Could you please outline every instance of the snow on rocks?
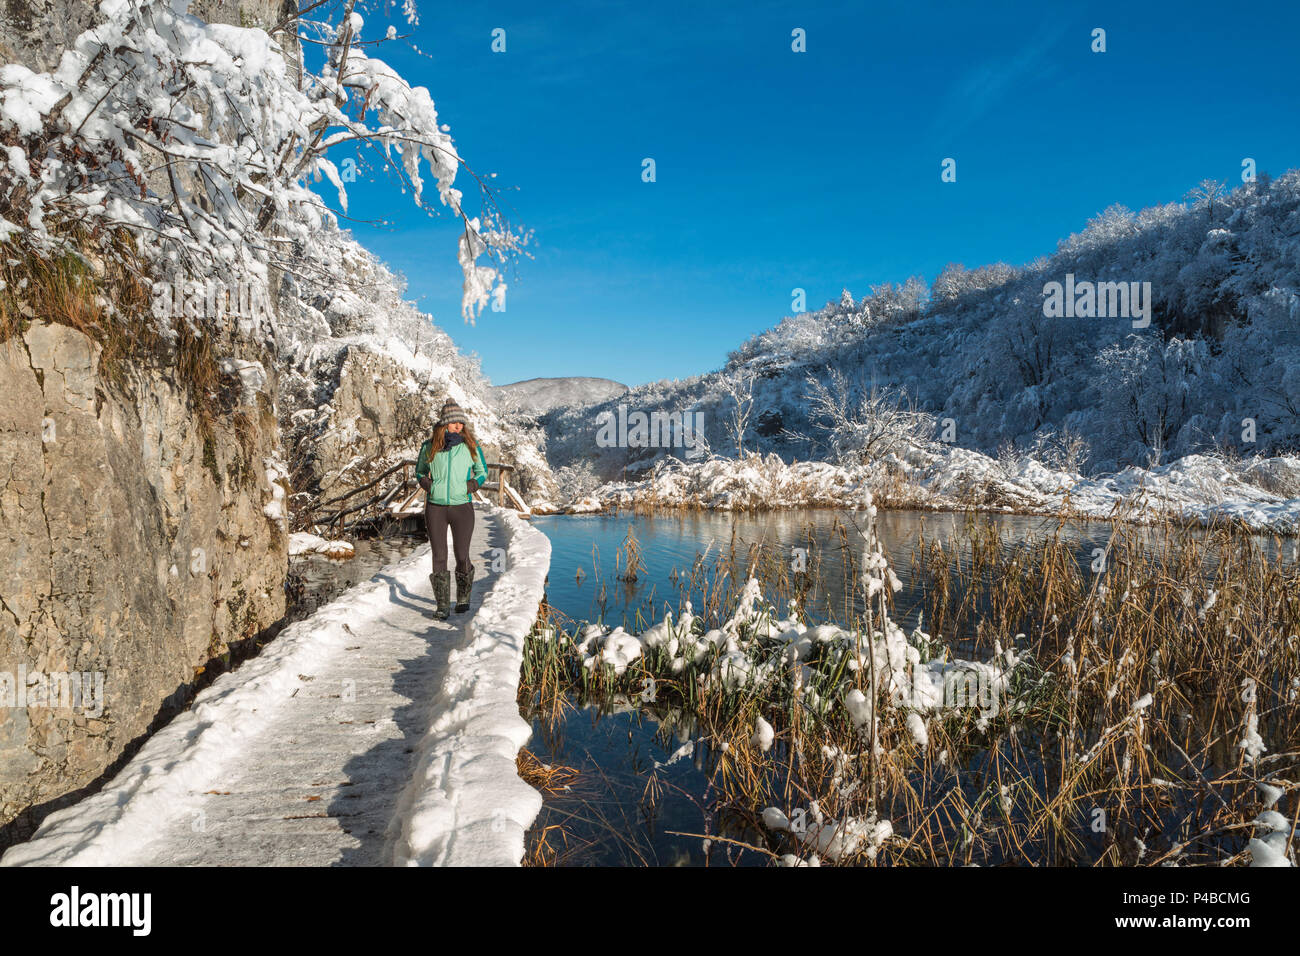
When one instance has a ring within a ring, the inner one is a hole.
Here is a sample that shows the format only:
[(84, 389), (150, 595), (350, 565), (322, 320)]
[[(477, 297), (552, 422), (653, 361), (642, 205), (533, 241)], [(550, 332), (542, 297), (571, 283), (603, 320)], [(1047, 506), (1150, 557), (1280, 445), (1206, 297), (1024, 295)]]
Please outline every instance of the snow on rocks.
[(825, 462), (785, 462), (774, 454), (734, 460), (720, 457), (694, 463), (664, 458), (644, 480), (609, 483), (564, 509), (572, 514), (616, 507), (700, 507), (718, 510), (762, 510), (805, 507), (859, 507), (864, 491), (893, 506), (955, 511), (974, 506), (987, 510), (1106, 519), (1115, 515), (1146, 522), (1165, 516), (1203, 525), (1217, 518), (1237, 519), (1255, 529), (1300, 533), (1300, 497), (1285, 497), (1300, 479), (1300, 457), (1279, 456), (1233, 470), (1214, 457), (1193, 455), (1150, 469), (1131, 467), (1113, 475), (1092, 477), (1050, 469), (1031, 459), (1010, 468), (979, 452), (947, 445), (937, 450), (914, 448), (869, 465), (838, 465)]
[(314, 534), (303, 532), (298, 532), (290, 535), (289, 556), (301, 556), (311, 554), (320, 554), (336, 560), (352, 558), (356, 555), (354, 547), (350, 542), (343, 540), (329, 540)]
[(524, 834), (542, 807), (541, 795), (518, 777), (515, 757), (532, 732), (518, 712), (517, 692), (524, 645), (542, 599), (551, 551), (549, 538), (506, 509), (492, 509), (503, 525), (507, 539), (506, 568), (473, 616), (468, 645), (451, 653), (446, 678), (434, 701), (435, 718), (418, 748), (417, 769), (402, 799), (393, 862), (399, 865), (519, 865), (524, 852)]
[(257, 393), (265, 391), (267, 377), (265, 369), (261, 362), (245, 360), (232, 357), (220, 359), (219, 366), (222, 372), (238, 380), (241, 388), (241, 401), (246, 404), (254, 404)]
[(287, 527), (288, 514), (287, 510), (286, 489), (289, 479), (289, 471), (284, 462), (276, 457), (268, 457), (263, 459), (265, 474), (272, 497), (263, 508), (265, 516), (279, 523), (282, 528)]

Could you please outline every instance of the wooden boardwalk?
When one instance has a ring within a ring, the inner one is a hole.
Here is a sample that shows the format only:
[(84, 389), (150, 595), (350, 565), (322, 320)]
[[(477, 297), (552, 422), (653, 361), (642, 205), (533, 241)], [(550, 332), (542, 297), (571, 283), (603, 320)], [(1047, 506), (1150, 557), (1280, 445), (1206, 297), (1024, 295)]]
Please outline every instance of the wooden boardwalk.
[[(518, 553), (505, 525), (510, 513), (479, 505), (470, 552), (479, 570), (469, 611), (443, 621), (433, 618), (428, 545), (289, 628), (259, 655), (219, 679), (199, 696), (193, 707), (156, 733), (105, 789), (51, 816), (32, 840), (9, 849), (2, 865), (207, 866), (449, 864), (517, 864), (523, 851), (523, 833), (541, 806), (541, 797), (515, 775), (514, 757), (529, 728), (517, 714), (518, 659), (541, 594), (550, 543), (528, 528), (529, 543)], [(500, 572), (487, 555), (508, 547), (511, 559)]]

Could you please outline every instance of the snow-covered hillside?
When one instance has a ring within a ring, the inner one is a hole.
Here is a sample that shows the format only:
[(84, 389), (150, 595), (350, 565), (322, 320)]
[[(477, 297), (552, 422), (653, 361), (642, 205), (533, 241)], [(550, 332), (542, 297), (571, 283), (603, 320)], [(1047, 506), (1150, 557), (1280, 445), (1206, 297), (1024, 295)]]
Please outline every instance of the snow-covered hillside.
[(523, 414), (537, 416), (561, 407), (577, 407), (590, 405), (615, 399), (629, 390), (628, 386), (610, 379), (591, 377), (556, 377), (552, 378), (535, 378), (493, 387), (492, 395), (505, 408), (514, 409)]
[[(739, 346), (723, 369), (689, 379), (646, 384), (598, 406), (555, 410), (542, 418), (550, 461), (564, 477), (568, 494), (587, 493), (601, 480), (637, 476), (662, 457), (755, 451), (793, 460), (827, 460), (849, 465), (878, 460), (883, 454), (939, 444), (978, 451), (1005, 462), (1029, 456), (1048, 466), (1093, 476), (1168, 463), (1193, 453), (1216, 451), (1232, 458), (1293, 452), (1300, 447), (1300, 170), (1272, 179), (1264, 176), (1229, 193), (1205, 183), (1183, 203), (1171, 203), (1135, 213), (1114, 205), (1060, 244), (1053, 254), (1024, 266), (946, 267), (930, 287), (921, 278), (880, 286), (860, 300), (848, 292), (818, 311), (795, 314)], [(702, 422), (703, 443), (673, 448), (598, 441), (601, 415), (675, 413)], [(1067, 317), (1044, 314), (1053, 283), (1089, 293)], [(1119, 311), (1118, 287), (1101, 283), (1123, 283), (1130, 314), (1096, 318), (1090, 312)], [(736, 411), (744, 423), (737, 442)]]

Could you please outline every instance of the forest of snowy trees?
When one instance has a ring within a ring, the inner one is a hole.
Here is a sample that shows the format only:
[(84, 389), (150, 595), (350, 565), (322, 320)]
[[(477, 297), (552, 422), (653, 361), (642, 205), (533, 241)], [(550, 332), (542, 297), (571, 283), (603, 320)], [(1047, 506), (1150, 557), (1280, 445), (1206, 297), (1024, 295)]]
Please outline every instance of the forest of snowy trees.
[[(1050, 254), (1018, 268), (1002, 263), (970, 269), (951, 263), (927, 286), (922, 277), (876, 287), (860, 300), (847, 291), (820, 310), (793, 315), (740, 345), (721, 370), (691, 379), (643, 385), (608, 405), (557, 411), (546, 417), (550, 460), (573, 486), (587, 490), (596, 480), (634, 474), (671, 450), (648, 448), (600, 449), (590, 440), (596, 416), (621, 402), (634, 409), (704, 413), (711, 451), (733, 455), (740, 446), (789, 458), (860, 462), (886, 451), (870, 437), (882, 431), (909, 441), (945, 441), (996, 456), (1034, 456), (1051, 466), (1101, 475), (1132, 465), (1151, 467), (1197, 452), (1215, 451), (1232, 457), (1293, 451), (1300, 446), (1300, 170), (1274, 178), (1264, 175), (1231, 191), (1207, 181), (1181, 201), (1134, 212), (1110, 206)], [(1045, 316), (1044, 288), (1069, 276), (1088, 282), (1151, 283), (1150, 325), (1127, 318)], [(736, 409), (749, 404), (744, 435), (736, 434)]]

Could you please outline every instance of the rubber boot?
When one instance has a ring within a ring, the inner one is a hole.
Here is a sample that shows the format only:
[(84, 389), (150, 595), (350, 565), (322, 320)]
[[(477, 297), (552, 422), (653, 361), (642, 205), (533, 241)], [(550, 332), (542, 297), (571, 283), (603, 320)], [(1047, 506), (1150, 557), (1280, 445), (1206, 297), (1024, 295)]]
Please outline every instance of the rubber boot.
[(475, 568), (471, 564), (465, 572), (456, 571), (457, 602), (454, 610), (458, 613), (468, 612), (471, 591)]
[(450, 594), (450, 582), (451, 572), (447, 570), (433, 572), (431, 576), (434, 597), (437, 605), (434, 614), (435, 618), (441, 620), (448, 619), (451, 607)]

